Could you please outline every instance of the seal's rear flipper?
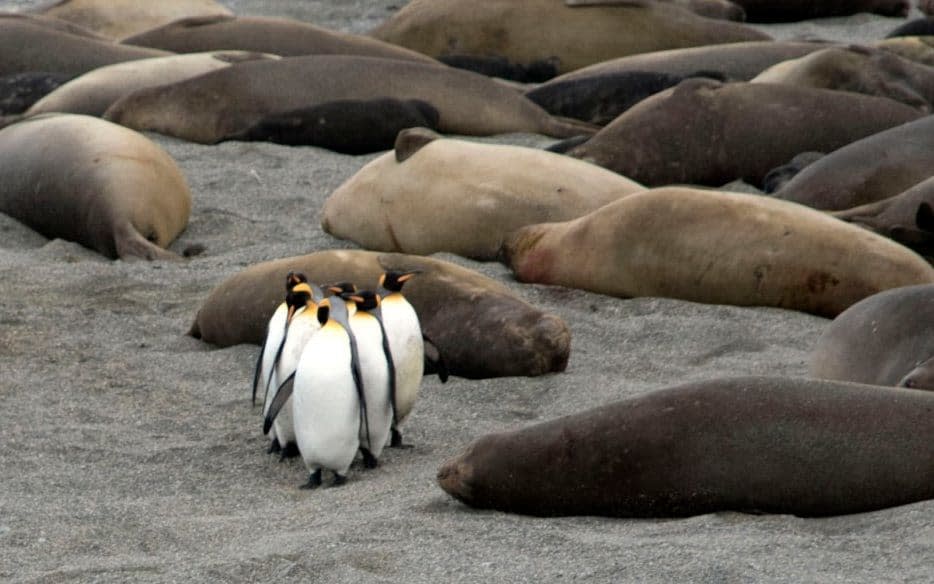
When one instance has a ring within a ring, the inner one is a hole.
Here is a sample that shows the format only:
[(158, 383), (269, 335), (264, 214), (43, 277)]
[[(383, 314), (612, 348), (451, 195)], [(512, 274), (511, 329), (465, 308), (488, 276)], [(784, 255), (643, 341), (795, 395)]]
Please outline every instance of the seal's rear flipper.
[(144, 237), (131, 225), (129, 223), (114, 234), (114, 239), (117, 257), (124, 260), (131, 260), (136, 259), (151, 260), (182, 261), (181, 256), (160, 247)]

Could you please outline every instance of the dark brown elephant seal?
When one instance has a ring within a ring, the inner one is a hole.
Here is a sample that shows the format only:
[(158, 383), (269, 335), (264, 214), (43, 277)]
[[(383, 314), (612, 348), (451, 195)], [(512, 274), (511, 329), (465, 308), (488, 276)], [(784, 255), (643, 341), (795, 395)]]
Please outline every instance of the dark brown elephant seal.
[(170, 53), (153, 49), (120, 45), (70, 25), (49, 19), (18, 14), (0, 14), (0, 76), (18, 73), (39, 71), (72, 75), (79, 75), (96, 68), (120, 62), (169, 55)]
[(803, 151), (832, 151), (855, 140), (918, 118), (921, 114), (917, 109), (887, 99), (851, 93), (772, 84), (724, 83), (703, 79), (687, 79), (674, 88), (650, 97), (635, 105), (587, 141), (568, 150), (569, 155), (603, 166), (648, 186), (684, 183), (719, 186), (740, 178), (757, 186), (769, 171)]
[(892, 17), (907, 17), (911, 7), (910, 0), (732, 0), (745, 10), (748, 22), (790, 22), (818, 18), (849, 15), (861, 12), (867, 12)]
[(241, 50), (280, 55), (284, 57), (323, 54), (339, 54), (401, 59), (437, 64), (434, 59), (411, 50), (364, 36), (334, 31), (296, 20), (279, 18), (218, 15), (178, 20), (124, 39), (123, 43), (182, 53), (190, 53), (223, 50)]
[(231, 15), (230, 9), (213, 0), (161, 0), (153, 1), (127, 0), (61, 0), (38, 9), (35, 13), (80, 25), (110, 39), (118, 39), (179, 19), (198, 16)]
[(504, 258), (519, 281), (566, 286), (619, 297), (660, 296), (715, 304), (775, 306), (832, 317), (865, 297), (893, 287), (934, 282), (934, 269), (922, 258), (901, 245), (808, 208), (763, 196), (695, 189), (669, 187), (632, 194), (573, 221), (526, 226), (514, 232), (504, 243)]
[(565, 323), (558, 317), (538, 310), (498, 283), (478, 273), (448, 262), (424, 257), (359, 251), (340, 250), (321, 252), (257, 264), (229, 278), (216, 287), (203, 304), (189, 333), (197, 338), (222, 346), (244, 343), (262, 344), (266, 325), (282, 298), (281, 282), (289, 271), (302, 272), (314, 283), (352, 281), (362, 288), (375, 289), (378, 278), (385, 270), (422, 271), (405, 284), (404, 294), (418, 314), (423, 332), (438, 348), (450, 373), (471, 379), (506, 376), (534, 376), (565, 370), (570, 350), (570, 334)]
[(475, 5), (459, 0), (413, 0), (370, 33), (375, 37), (446, 61), (453, 58), (502, 59), (509, 64), (532, 67), (550, 68), (553, 76), (608, 59), (633, 54), (709, 44), (770, 39), (768, 35), (736, 23), (702, 17), (673, 3), (644, 1), (610, 2), (577, 6), (558, 0), (486, 0), (481, 11)]
[[(854, 305), (839, 315), (825, 329), (812, 353), (808, 375), (819, 378), (892, 386), (903, 383), (915, 368), (922, 367), (922, 371), (931, 367), (930, 359), (934, 356), (934, 293), (934, 284), (897, 288), (874, 295)], [(934, 389), (934, 385), (926, 385), (925, 389)]]
[(177, 83), (138, 91), (118, 101), (105, 114), (105, 118), (138, 130), (150, 130), (202, 143), (215, 143), (243, 132), (269, 116), (337, 101), (382, 99), (421, 100), (437, 110), (439, 117), (437, 128), (440, 132), (473, 135), (484, 135), (511, 132), (534, 132), (562, 138), (592, 132), (594, 127), (583, 122), (558, 120), (512, 89), (481, 75), (465, 71), (416, 62), (353, 56), (307, 56), (285, 58), (275, 61), (245, 63)]
[(934, 117), (928, 116), (862, 138), (831, 152), (806, 167), (774, 193), (776, 197), (823, 210), (844, 210), (893, 197), (934, 175)]
[(21, 114), (46, 95), (74, 77), (69, 74), (38, 72), (29, 72), (0, 76), (0, 116), (7, 116), (15, 114)]
[(594, 515), (617, 517), (680, 517), (723, 511), (825, 516), (865, 512), (934, 498), (934, 397), (931, 393), (847, 383), (788, 378), (744, 377), (694, 382), (649, 392), (600, 407), (520, 429), (482, 436), (437, 471), (441, 488), (470, 506), (541, 516)]
[(75, 241), (111, 258), (178, 259), (177, 255), (163, 249), (187, 226), (191, 205), (191, 196), (184, 177), (171, 157), (155, 144), (140, 134), (93, 117), (66, 114), (37, 116), (0, 130), (0, 210), (48, 237)]

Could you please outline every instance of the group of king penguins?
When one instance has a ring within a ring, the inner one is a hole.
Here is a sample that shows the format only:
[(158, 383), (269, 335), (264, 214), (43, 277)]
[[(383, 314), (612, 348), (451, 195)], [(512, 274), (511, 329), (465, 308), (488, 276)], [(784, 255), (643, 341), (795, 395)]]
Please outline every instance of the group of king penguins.
[[(384, 446), (403, 447), (400, 428), (414, 406), (423, 375), (425, 340), (416, 312), (402, 294), (403, 284), (419, 272), (388, 271), (380, 276), (377, 291), (358, 291), (351, 282), (322, 287), (308, 282), (303, 274), (291, 272), (286, 276), (286, 297), (269, 320), (266, 340), (257, 361), (253, 385), (253, 402), (260, 387), (264, 387), (263, 432), (272, 439), (270, 452), (280, 451), (283, 456), (301, 454), (310, 475), (304, 489), (322, 485), (322, 470), (332, 471), (335, 485), (345, 484), (349, 468), (359, 450), (366, 468), (375, 468)], [(447, 380), (441, 364), (438, 371), (442, 381)]]

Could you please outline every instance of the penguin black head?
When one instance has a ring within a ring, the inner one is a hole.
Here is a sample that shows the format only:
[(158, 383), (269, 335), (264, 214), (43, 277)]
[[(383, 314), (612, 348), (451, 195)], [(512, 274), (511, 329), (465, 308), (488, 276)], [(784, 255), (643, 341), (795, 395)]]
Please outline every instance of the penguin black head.
[(380, 299), (378, 295), (371, 291), (361, 291), (354, 293), (344, 293), (340, 296), (345, 300), (351, 300), (356, 304), (357, 310), (362, 311), (372, 310), (379, 307)]
[(293, 271), (289, 271), (286, 277), (286, 291), (289, 292), (295, 286), (301, 283), (307, 283), (307, 277), (302, 273), (297, 273)]
[(317, 294), (318, 298), (316, 298), (314, 287), (306, 282), (300, 282), (292, 287), (288, 292), (286, 298), (286, 303), (288, 310), (287, 322), (291, 321), (294, 315), (297, 310), (308, 305), (308, 304), (321, 298), (323, 295), (318, 289)]
[(357, 288), (355, 284), (351, 282), (339, 282), (326, 286), (327, 291), (334, 295), (340, 295), (346, 293), (353, 293), (357, 291)]
[(330, 316), (330, 311), (331, 305), (329, 299), (325, 299), (318, 304), (317, 313), (317, 317), (318, 321), (322, 326), (329, 320)]
[(421, 269), (414, 269), (416, 270), (402, 271), (390, 270), (381, 275), (379, 281), (379, 286), (380, 286), (392, 292), (401, 292), (404, 283), (417, 274), (422, 273)]

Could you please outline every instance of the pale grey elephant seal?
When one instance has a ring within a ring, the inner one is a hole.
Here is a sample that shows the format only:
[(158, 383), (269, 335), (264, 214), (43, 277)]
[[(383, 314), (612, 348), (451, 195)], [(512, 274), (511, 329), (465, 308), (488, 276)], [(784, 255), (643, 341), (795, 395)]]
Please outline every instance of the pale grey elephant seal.
[(675, 87), (652, 96), (635, 105), (584, 143), (568, 150), (569, 155), (603, 166), (648, 186), (657, 186), (682, 183), (721, 186), (738, 178), (757, 186), (770, 170), (804, 151), (832, 151), (855, 140), (918, 118), (923, 114), (914, 108), (887, 99), (851, 93), (773, 84), (725, 83), (697, 78), (685, 80)]
[(892, 287), (934, 282), (934, 268), (914, 252), (890, 240), (808, 208), (763, 196), (694, 189), (668, 187), (633, 194), (570, 222), (526, 226), (513, 233), (504, 244), (504, 258), (519, 281), (566, 286), (619, 297), (661, 296), (715, 304), (775, 306), (833, 317), (859, 300)]
[(570, 350), (570, 334), (565, 323), (558, 317), (538, 310), (492, 279), (452, 263), (425, 257), (360, 251), (335, 250), (255, 264), (223, 281), (206, 299), (189, 332), (194, 337), (222, 346), (244, 343), (262, 344), (264, 340), (267, 322), (282, 299), (281, 282), (289, 271), (305, 273), (309, 281), (318, 283), (353, 282), (360, 288), (374, 290), (380, 275), (387, 270), (422, 272), (405, 283), (404, 295), (418, 314), (423, 333), (437, 346), (450, 374), (471, 378), (510, 376), (534, 376), (565, 370)]
[(829, 153), (805, 168), (774, 193), (776, 197), (824, 210), (844, 210), (893, 197), (934, 175), (934, 117), (928, 116), (864, 137)]
[(116, 102), (105, 114), (105, 118), (138, 130), (149, 130), (201, 143), (215, 143), (241, 133), (269, 116), (337, 101), (387, 99), (423, 101), (438, 111), (437, 129), (442, 132), (472, 135), (485, 135), (512, 132), (532, 132), (561, 137), (592, 133), (596, 127), (579, 121), (555, 118), (511, 88), (478, 74), (436, 65), (390, 59), (350, 56), (307, 56), (240, 64), (177, 83), (138, 91)]
[(0, 130), (0, 210), (48, 237), (74, 241), (112, 258), (177, 259), (177, 255), (164, 249), (187, 225), (191, 206), (191, 196), (184, 177), (171, 157), (155, 144), (140, 134), (93, 117), (66, 114), (33, 117)]
[[(934, 285), (929, 284), (897, 288), (874, 295), (854, 305), (839, 315), (825, 329), (812, 353), (808, 375), (819, 378), (892, 386), (904, 382), (918, 366), (923, 369), (915, 374), (922, 379), (921, 372), (931, 368), (930, 360), (934, 352)], [(930, 384), (925, 389), (934, 389)]]
[(297, 20), (279, 18), (219, 15), (178, 20), (157, 28), (123, 39), (123, 43), (182, 53), (189, 53), (222, 50), (242, 50), (286, 56), (296, 56), (326, 54), (338, 54), (400, 59), (439, 64), (434, 59), (411, 50), (364, 36), (330, 30)]
[(523, 428), (483, 436), (438, 470), (438, 483), (448, 494), (474, 507), (541, 516), (596, 515), (619, 517), (680, 517), (723, 511), (825, 516), (865, 512), (934, 498), (934, 394), (866, 385), (795, 378), (741, 377), (694, 382), (649, 392), (583, 412)]
[(849, 15), (861, 12), (867, 12), (892, 17), (907, 17), (911, 7), (910, 0), (752, 0), (732, 0), (745, 9), (748, 22), (788, 22), (818, 18)]
[(506, 235), (523, 225), (575, 218), (644, 188), (620, 175), (582, 161), (537, 149), (445, 139), (422, 128), (403, 131), (397, 138), (394, 150), (368, 164), (334, 191), (323, 206), (321, 223), (324, 231), (340, 238), (352, 240), (366, 249), (421, 254), (445, 251), (481, 260), (495, 260)]
[(626, 55), (692, 46), (770, 39), (768, 35), (737, 23), (702, 17), (671, 2), (603, 2), (577, 6), (558, 0), (486, 0), (481, 11), (475, 5), (457, 0), (413, 0), (370, 33), (375, 37), (446, 61), (451, 58), (470, 57), (476, 60), (491, 59), (525, 67), (551, 67), (553, 75), (563, 73), (605, 60)]

